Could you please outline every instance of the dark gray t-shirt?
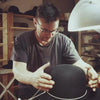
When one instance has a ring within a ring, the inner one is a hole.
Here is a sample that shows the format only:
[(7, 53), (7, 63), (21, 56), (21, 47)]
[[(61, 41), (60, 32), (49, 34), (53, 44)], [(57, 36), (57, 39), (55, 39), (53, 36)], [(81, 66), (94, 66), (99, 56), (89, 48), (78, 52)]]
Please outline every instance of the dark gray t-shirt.
[[(26, 32), (22, 34), (15, 38), (14, 46), (12, 54), (11, 60), (22, 62), (28, 63), (27, 64), (27, 68), (28, 70), (33, 72), (34, 71), (44, 64), (48, 62), (50, 62), (50, 67), (60, 64), (72, 64), (76, 62), (76, 61), (80, 59), (80, 57), (77, 52), (71, 40), (72, 39), (70, 39), (66, 36), (60, 33), (56, 34), (51, 41), (47, 45), (43, 46), (40, 45), (37, 40), (35, 36), (35, 35), (34, 31), (29, 31), (31, 32)], [(20, 83), (19, 84), (19, 97), (24, 98), (25, 98), (25, 99), (30, 97), (37, 91), (33, 86)], [(46, 99), (42, 99), (40, 100), (44, 100)], [(51, 98), (49, 99), (51, 100)]]
[(51, 41), (47, 45), (43, 46), (40, 45), (37, 40), (35, 36), (35, 35), (34, 31), (29, 31), (31, 32), (26, 32), (15, 38), (14, 46), (12, 55), (11, 59), (15, 61), (23, 62), (27, 63), (27, 66), (28, 70), (33, 71), (34, 71), (44, 64), (48, 62), (50, 62), (51, 67), (52, 66), (60, 64), (72, 64), (76, 62), (76, 61), (80, 59), (80, 57), (77, 52), (71, 40), (72, 39), (70, 39), (66, 36), (60, 33), (56, 34)]

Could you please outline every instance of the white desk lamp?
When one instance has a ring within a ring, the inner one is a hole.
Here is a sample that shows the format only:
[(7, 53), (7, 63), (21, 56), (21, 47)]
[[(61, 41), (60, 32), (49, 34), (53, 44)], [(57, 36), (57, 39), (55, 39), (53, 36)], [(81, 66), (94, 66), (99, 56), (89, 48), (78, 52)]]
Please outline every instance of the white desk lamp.
[(80, 0), (73, 9), (70, 15), (68, 23), (68, 31), (73, 31), (71, 32), (79, 31), (94, 30), (98, 32), (100, 32), (100, 0)]

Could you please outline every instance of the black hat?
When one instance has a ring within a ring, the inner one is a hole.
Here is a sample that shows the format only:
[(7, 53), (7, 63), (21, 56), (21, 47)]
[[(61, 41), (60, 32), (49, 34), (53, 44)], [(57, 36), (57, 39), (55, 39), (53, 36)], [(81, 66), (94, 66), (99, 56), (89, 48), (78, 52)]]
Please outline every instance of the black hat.
[(34, 6), (32, 10), (27, 11), (23, 14), (28, 15), (35, 17), (36, 17), (36, 12), (38, 7), (36, 6)]
[[(49, 73), (52, 77), (52, 81), (53, 80), (55, 81), (55, 85), (54, 86), (48, 93), (50, 96), (54, 98), (54, 100), (99, 100), (100, 98), (99, 93), (96, 93), (99, 92), (100, 92), (100, 89), (96, 92), (94, 93), (92, 90), (93, 89), (87, 88), (87, 82), (85, 74), (82, 69), (76, 66), (68, 64), (62, 64), (64, 65), (59, 65), (55, 66), (50, 69), (49, 68)], [(46, 71), (48, 74), (48, 69)]]
[(16, 6), (11, 6), (8, 8), (8, 12), (14, 13), (17, 14), (23, 14), (18, 10), (20, 9)]
[(3, 9), (1, 7), (0, 9), (0, 13), (3, 13)]
[(100, 100), (100, 88), (98, 88), (96, 92), (93, 92), (91, 88), (87, 87), (87, 81), (85, 76), (85, 72), (84, 74), (83, 70), (76, 66), (68, 64), (60, 64), (62, 65), (51, 66), (45, 69), (45, 72), (51, 75), (53, 80), (55, 81), (55, 84), (53, 88), (48, 92), (46, 92), (40, 91), (36, 89), (32, 86), (29, 86), (25, 85), (20, 88), (20, 96), (18, 96), (24, 99), (28, 99), (27, 98), (30, 100)]

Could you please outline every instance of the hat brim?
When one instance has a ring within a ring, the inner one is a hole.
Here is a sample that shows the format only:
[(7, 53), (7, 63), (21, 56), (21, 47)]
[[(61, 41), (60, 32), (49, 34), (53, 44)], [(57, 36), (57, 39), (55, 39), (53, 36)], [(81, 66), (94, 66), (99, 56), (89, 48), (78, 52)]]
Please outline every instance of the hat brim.
[[(96, 89), (98, 90), (95, 92), (93, 92), (91, 88), (87, 87), (87, 83), (86, 83), (87, 81), (85, 76), (85, 72), (84, 74), (83, 70), (76, 66), (68, 64), (61, 64), (63, 65), (58, 65), (51, 67), (50, 67), (44, 71), (48, 73), (52, 76), (52, 78), (53, 80), (57, 82), (58, 83), (54, 85), (53, 89), (51, 89), (48, 93), (48, 95), (52, 97), (53, 98), (55, 99), (53, 100), (64, 100), (62, 99), (67, 100), (98, 100), (100, 99), (99, 92), (100, 94), (100, 89)], [(74, 87), (78, 85), (82, 85), (84, 87), (78, 87), (76, 88)], [(63, 84), (61, 84), (65, 82), (67, 84), (66, 85), (66, 86), (62, 86), (60, 85), (65, 85), (66, 84)], [(76, 79), (74, 80), (74, 78), (72, 78), (72, 76), (73, 74)], [(65, 76), (69, 79), (66, 80), (65, 77)], [(64, 76), (62, 74), (66, 75)], [(72, 79), (69, 78), (71, 77)], [(67, 89), (69, 90), (64, 90)], [(74, 81), (72, 81), (73, 79)], [(63, 82), (61, 82), (62, 80)], [(72, 93), (71, 91), (72, 89)], [(66, 74), (67, 73), (69, 74)], [(62, 79), (59, 79), (60, 78)], [(65, 81), (68, 81), (66, 82)], [(75, 86), (72, 86), (73, 85)]]

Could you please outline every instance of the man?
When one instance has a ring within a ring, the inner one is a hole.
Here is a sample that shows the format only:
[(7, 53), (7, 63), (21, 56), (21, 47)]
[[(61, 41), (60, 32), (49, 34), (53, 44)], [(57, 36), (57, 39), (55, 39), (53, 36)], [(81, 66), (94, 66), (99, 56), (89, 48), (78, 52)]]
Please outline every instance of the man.
[[(60, 64), (72, 64), (78, 66), (83, 69), (86, 75), (89, 80), (89, 86), (94, 90), (92, 91), (96, 91), (96, 87), (98, 86), (98, 76), (95, 70), (88, 64), (83, 61), (78, 54), (71, 40), (66, 36), (58, 32), (59, 20), (59, 13), (56, 7), (51, 4), (43, 4), (45, 5), (40, 5), (37, 10), (37, 12), (35, 18), (33, 18), (34, 26), (35, 24), (36, 30), (34, 31), (26, 32), (26, 33), (19, 35), (21, 36), (16, 37), (14, 44), (14, 48), (12, 56), (13, 64), (13, 72), (15, 77), (20, 83), (21, 90), (22, 88), (26, 88), (26, 92), (25, 90), (21, 92), (25, 92), (26, 94), (23, 93), (22, 95), (26, 98), (28, 98), (32, 96), (31, 92), (34, 92), (34, 88), (35, 89), (38, 89), (44, 91), (48, 91), (52, 88), (55, 83), (50, 75), (44, 72), (44, 70), (48, 67), (49, 67)], [(28, 97), (26, 95), (27, 93)], [(64, 73), (59, 73), (62, 74)]]

